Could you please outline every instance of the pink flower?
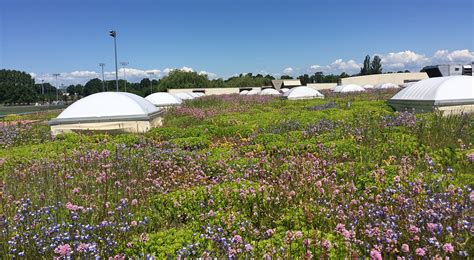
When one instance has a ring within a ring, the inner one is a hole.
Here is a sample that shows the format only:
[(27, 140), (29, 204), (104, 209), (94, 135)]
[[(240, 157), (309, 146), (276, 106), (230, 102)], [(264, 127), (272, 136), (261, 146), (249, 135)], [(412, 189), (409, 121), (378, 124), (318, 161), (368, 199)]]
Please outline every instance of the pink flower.
[(72, 191), (73, 194), (76, 194), (80, 192), (81, 190), (78, 186), (76, 189), (75, 187)]
[(317, 181), (315, 185), (317, 186), (315, 187), (319, 187), (318, 188), (322, 186), (322, 182), (321, 181)]
[(214, 211), (212, 210), (211, 209), (208, 213), (209, 218), (210, 217), (214, 217), (216, 215)]
[(138, 200), (137, 199), (133, 199), (131, 202), (131, 206), (132, 205), (134, 206), (138, 204)]
[(394, 177), (394, 183), (399, 183), (400, 181), (400, 175), (399, 177), (398, 175)]
[(351, 232), (347, 231), (349, 230), (344, 230), (343, 229), (342, 234), (346, 240), (349, 240), (350, 239), (352, 235)]
[(131, 226), (137, 226), (137, 221), (131, 221)]
[(83, 208), (83, 207), (76, 205), (75, 205), (70, 202), (68, 202), (68, 204), (67, 202), (65, 206), (67, 210), (73, 211), (82, 210)]
[(382, 256), (380, 252), (376, 249), (372, 249), (370, 253), (370, 256), (372, 260), (382, 260)]
[(331, 242), (325, 239), (323, 239), (321, 243), (322, 248), (326, 250), (329, 250), (331, 246)]
[(471, 190), (470, 197), (470, 201), (474, 203), (474, 189), (472, 192)]
[(437, 226), (437, 224), (433, 223), (427, 223), (427, 230), (431, 232), (433, 232)]
[(407, 244), (403, 244), (401, 247), (401, 251), (405, 253), (408, 253), (409, 251), (409, 245)]
[(264, 233), (268, 236), (271, 237), (274, 233), (273, 229), (269, 229)]
[(474, 162), (474, 153), (470, 153), (472, 154), (467, 155), (468, 159), (470, 162)]
[(62, 244), (64, 245), (59, 245), (54, 251), (55, 253), (60, 255), (61, 256), (68, 256), (70, 255), (72, 250), (69, 244)]
[(340, 233), (342, 233), (345, 229), (345, 225), (341, 223), (339, 223), (336, 225), (336, 229), (335, 230)]
[(409, 232), (413, 234), (416, 234), (420, 232), (420, 229), (418, 227), (411, 225), (409, 228)]
[(91, 244), (85, 243), (80, 243), (77, 248), (77, 251), (82, 253), (87, 251), (89, 249), (90, 245)]
[(243, 242), (242, 237), (240, 235), (236, 235), (233, 237), (233, 241), (238, 244)]
[(296, 231), (295, 234), (295, 238), (298, 239), (302, 237), (303, 235), (304, 234), (300, 231)]
[(307, 248), (310, 246), (311, 242), (309, 239), (304, 239), (303, 241), (303, 245)]
[(453, 248), (452, 244), (448, 243), (445, 243), (443, 246), (443, 250), (447, 253), (453, 253), (454, 251), (454, 246)]
[(416, 255), (420, 256), (424, 256), (425, 254), (425, 250), (422, 248), (417, 248), (415, 251)]

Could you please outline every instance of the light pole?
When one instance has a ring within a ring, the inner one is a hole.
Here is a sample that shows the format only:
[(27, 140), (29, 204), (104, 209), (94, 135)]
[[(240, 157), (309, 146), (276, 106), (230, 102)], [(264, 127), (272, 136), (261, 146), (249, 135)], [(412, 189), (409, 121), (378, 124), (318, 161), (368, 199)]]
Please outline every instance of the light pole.
[(153, 92), (152, 85), (152, 75), (154, 75), (154, 72), (147, 72), (148, 75), (150, 75), (150, 90), (151, 90), (150, 94), (154, 93)]
[(56, 73), (52, 75), (56, 78), (56, 94), (57, 100), (56, 98), (57, 102), (59, 100), (58, 87), (59, 89), (58, 80), (58, 76), (60, 76), (60, 75), (59, 73)]
[[(61, 89), (62, 91), (60, 92), (64, 92), (64, 88), (65, 90), (64, 85), (65, 84), (61, 84)], [(65, 93), (61, 93), (63, 99), (64, 99)], [(66, 102), (67, 104), (67, 101)]]
[(120, 63), (123, 68), (124, 83), (125, 85), (125, 91), (126, 93), (126, 89), (127, 83), (125, 73), (125, 68), (129, 63), (125, 61), (124, 62), (120, 62)]
[(44, 97), (44, 79), (41, 80), (42, 96), (43, 95)]
[(102, 90), (104, 93), (105, 89), (104, 74), (104, 69), (105, 63), (99, 63), (99, 67), (100, 65), (102, 69)]
[(116, 39), (117, 35), (116, 31), (112, 30), (110, 32), (109, 30), (109, 35), (114, 38), (114, 42), (115, 60), (115, 67), (116, 85), (116, 89), (117, 93), (119, 91), (118, 80), (118, 72), (117, 55), (117, 50)]

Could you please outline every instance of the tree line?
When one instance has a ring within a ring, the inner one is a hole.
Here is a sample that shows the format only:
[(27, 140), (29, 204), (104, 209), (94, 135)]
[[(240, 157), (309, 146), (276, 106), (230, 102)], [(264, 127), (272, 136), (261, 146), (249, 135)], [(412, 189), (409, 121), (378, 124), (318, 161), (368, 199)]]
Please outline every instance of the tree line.
[[(65, 90), (59, 90), (54, 86), (49, 83), (37, 83), (28, 73), (20, 71), (4, 69), (0, 71), (0, 103), (9, 104), (28, 104), (36, 102), (50, 102), (59, 98), (63, 100), (76, 99), (96, 93), (104, 91), (116, 91), (115, 80), (107, 80), (103, 82), (97, 78), (92, 79), (83, 84), (69, 85)], [(254, 74), (250, 73), (237, 75), (226, 79), (209, 79), (207, 75), (191, 72), (179, 70), (173, 70), (169, 74), (158, 80), (154, 79), (145, 78), (138, 82), (128, 82), (124, 80), (119, 80), (119, 91), (127, 91), (142, 96), (148, 96), (150, 93), (166, 91), (171, 88), (231, 88), (271, 86), (271, 81), (277, 78), (271, 75)], [(345, 72), (338, 74), (325, 74), (320, 71), (313, 74), (305, 74), (295, 77), (300, 80), (302, 85), (310, 83), (337, 83), (339, 79), (351, 76)], [(380, 57), (375, 56), (372, 60), (368, 54), (364, 60), (363, 66), (358, 74), (352, 75), (353, 76), (374, 74), (378, 74), (382, 73), (382, 66)], [(294, 79), (289, 75), (282, 75), (279, 79)]]

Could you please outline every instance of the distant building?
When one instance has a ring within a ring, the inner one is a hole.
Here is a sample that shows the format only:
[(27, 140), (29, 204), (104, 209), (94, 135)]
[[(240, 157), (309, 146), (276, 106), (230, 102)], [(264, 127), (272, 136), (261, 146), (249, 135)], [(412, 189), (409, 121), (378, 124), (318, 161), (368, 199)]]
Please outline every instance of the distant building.
[(276, 89), (278, 90), (282, 88), (291, 88), (299, 86), (301, 86), (301, 83), (299, 79), (285, 79), (283, 80), (272, 80), (272, 86)]
[[(240, 90), (239, 88), (188, 88), (184, 89), (168, 89), (167, 92), (173, 94), (180, 92), (193, 93), (202, 93), (206, 95), (212, 95), (233, 94), (237, 94), (241, 91)], [(249, 89), (253, 89), (250, 86)]]
[(437, 65), (427, 66), (422, 69), (422, 72), (426, 72), (430, 78), (435, 77), (451, 76), (464, 75), (472, 76), (472, 65), (459, 65), (461, 64), (453, 65), (445, 64), (443, 65)]
[(377, 74), (358, 76), (343, 78), (339, 79), (338, 85), (342, 85), (355, 84), (362, 86), (368, 84), (375, 85), (387, 83), (392, 83), (396, 85), (400, 85), (411, 82), (416, 82), (428, 78), (427, 73), (423, 72), (418, 72), (416, 73), (395, 73)]
[(307, 83), (307, 85), (306, 86), (317, 90), (332, 89), (337, 86), (337, 83)]

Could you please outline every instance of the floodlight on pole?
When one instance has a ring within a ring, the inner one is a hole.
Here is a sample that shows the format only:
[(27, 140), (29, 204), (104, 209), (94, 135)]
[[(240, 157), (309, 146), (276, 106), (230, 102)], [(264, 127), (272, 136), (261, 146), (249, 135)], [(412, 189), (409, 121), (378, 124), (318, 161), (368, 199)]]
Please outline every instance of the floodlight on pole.
[(109, 30), (109, 35), (114, 38), (114, 42), (115, 60), (115, 67), (116, 85), (116, 89), (117, 93), (119, 91), (118, 78), (118, 71), (117, 54), (117, 48), (116, 39), (117, 35), (116, 31), (112, 30), (110, 32)]
[(102, 69), (102, 90), (104, 93), (105, 89), (105, 84), (104, 73), (104, 69), (105, 63), (99, 63), (99, 67), (100, 65)]
[(150, 80), (149, 78), (150, 82), (150, 92), (151, 90), (150, 94), (154, 93), (153, 92), (152, 83), (152, 77), (154, 74), (154, 72), (147, 72), (148, 75), (150, 75)]
[(123, 73), (125, 88), (125, 93), (126, 91), (127, 84), (125, 72), (125, 68), (129, 63), (125, 61), (124, 62), (120, 62), (120, 63), (123, 68)]
[(60, 74), (58, 73), (53, 74), (54, 78), (55, 76), (56, 82), (56, 98), (57, 96), (56, 100), (58, 101), (59, 99), (59, 95), (58, 91), (59, 87), (58, 82), (58, 76), (60, 76)]

